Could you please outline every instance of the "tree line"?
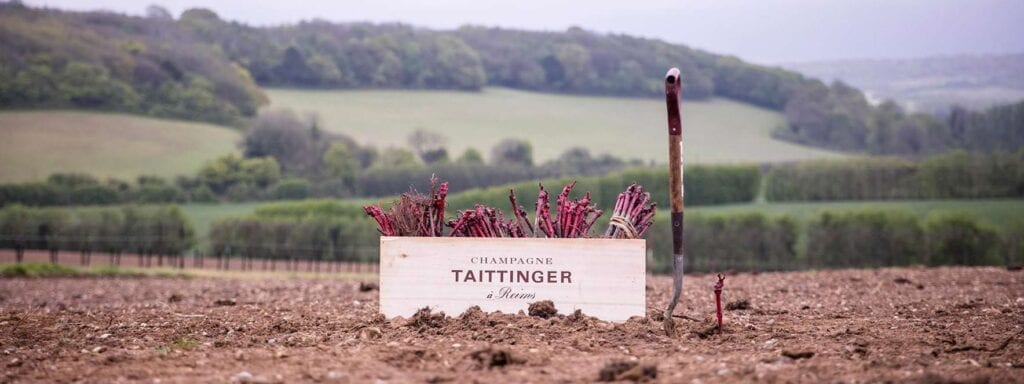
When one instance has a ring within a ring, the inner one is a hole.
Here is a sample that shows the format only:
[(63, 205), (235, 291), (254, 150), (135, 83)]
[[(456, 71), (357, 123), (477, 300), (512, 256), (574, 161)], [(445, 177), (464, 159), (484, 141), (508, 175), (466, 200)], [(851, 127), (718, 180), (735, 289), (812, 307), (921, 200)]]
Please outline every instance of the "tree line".
[(278, 262), (284, 262), (287, 270), (297, 270), (300, 260), (318, 271), (320, 262), (332, 262), (367, 263), (377, 260), (378, 254), (377, 234), (374, 226), (362, 217), (284, 217), (268, 218), (256, 216), (251, 218), (239, 218), (220, 221), (213, 224), (209, 233), (209, 255), (218, 259), (235, 258), (242, 260), (243, 269), (252, 269), (254, 260), (262, 261), (264, 270), (269, 263), (274, 270)]
[[(922, 219), (899, 209), (823, 211), (804, 223), (787, 216), (771, 216), (755, 212), (706, 215), (690, 213), (684, 221), (690, 272), (791, 270), (813, 268), (863, 268), (916, 265), (1010, 265), (1024, 263), (1024, 221), (1013, 222), (1000, 230), (969, 215), (940, 212)], [(259, 207), (251, 216), (221, 220), (213, 224), (206, 236), (208, 243), (202, 252), (219, 260), (242, 259), (244, 268), (252, 270), (258, 261), (264, 269), (283, 263), (288, 270), (296, 270), (299, 262), (318, 269), (320, 262), (368, 263), (377, 261), (379, 233), (357, 204), (331, 200), (273, 203)], [(175, 206), (133, 206), (86, 208), (33, 208), (10, 206), (0, 209), (0, 249), (14, 249), (19, 262), (25, 250), (49, 251), (51, 262), (58, 262), (60, 252), (78, 252), (84, 265), (92, 253), (109, 253), (118, 264), (122, 253), (140, 254), (140, 265), (151, 265), (154, 255), (159, 265), (182, 257), (197, 245), (191, 225)], [(647, 237), (648, 267), (652, 272), (665, 273), (671, 269), (671, 229), (666, 217), (660, 215)], [(601, 228), (608, 224), (605, 217), (594, 227)]]
[[(272, 157), (245, 158), (232, 154), (209, 162), (193, 177), (179, 177), (172, 181), (153, 176), (141, 176), (134, 184), (117, 180), (100, 181), (86, 174), (53, 174), (46, 181), (0, 185), (0, 205), (21, 204), (33, 206), (73, 205), (94, 205), (302, 199), (313, 197), (378, 197), (395, 196), (410, 189), (427, 190), (431, 175), (449, 181), (454, 190), (449, 200), (454, 207), (467, 208), (478, 202), (497, 207), (506, 207), (508, 191), (513, 190), (525, 201), (536, 196), (538, 180), (552, 190), (575, 180), (579, 191), (591, 191), (593, 200), (599, 205), (614, 201), (617, 195), (633, 181), (646, 186), (667, 185), (667, 173), (661, 166), (603, 170), (602, 176), (581, 176), (567, 157), (580, 158), (574, 149), (573, 154), (533, 168), (523, 165), (502, 166), (459, 160), (430, 166), (412, 161), (401, 166), (369, 166), (363, 170), (354, 157), (348, 176), (283, 176), (279, 163)], [(896, 158), (873, 158), (826, 161), (808, 161), (759, 167), (752, 165), (692, 165), (686, 167), (686, 205), (707, 205), (751, 202), (762, 196), (768, 201), (810, 201), (1007, 198), (1024, 196), (1024, 149), (1016, 152), (994, 152), (986, 154), (957, 151), (916, 161)], [(650, 188), (653, 200), (663, 207), (668, 205), (667, 189)], [(408, 160), (416, 156), (408, 151)]]
[[(553, 202), (564, 185), (575, 182), (574, 191), (589, 192), (595, 206), (611, 208), (618, 196), (633, 182), (643, 185), (650, 194), (652, 201), (661, 207), (669, 207), (668, 189), (659, 187), (668, 185), (668, 172), (661, 168), (635, 168), (602, 176), (586, 177), (564, 177), (514, 183), (495, 187), (476, 189), (452, 194), (448, 199), (448, 205), (456, 209), (468, 209), (479, 203), (505, 210), (509, 209), (509, 191), (513, 190), (522, 204), (533, 204), (536, 200), (539, 188), (538, 183), (543, 184)], [(761, 175), (757, 166), (732, 165), (693, 165), (685, 167), (686, 185), (685, 204), (694, 206), (751, 202), (756, 199), (761, 181)], [(426, 190), (425, 184), (420, 190)]]
[(433, 88), (475, 90), (489, 84), (535, 91), (652, 97), (660, 94), (663, 86), (661, 77), (669, 67), (681, 68), (687, 96), (694, 99), (722, 96), (776, 109), (782, 108), (795, 89), (812, 82), (793, 72), (746, 63), (734, 57), (724, 56), (661, 41), (616, 34), (601, 34), (574, 27), (562, 32), (541, 32), (469, 26), (447, 31), (430, 30), (397, 23), (335, 23), (317, 20), (276, 27), (256, 27), (225, 20), (208, 9), (190, 9), (182, 13), (176, 24), (200, 40), (222, 47), (231, 60), (245, 65), (258, 83), (268, 86), (328, 88)]
[(928, 199), (959, 199), (1024, 197), (1024, 149), (1013, 152), (971, 153), (963, 151), (956, 151), (918, 161), (890, 158), (883, 158), (806, 162), (772, 166), (768, 172), (765, 196), (768, 201), (828, 201), (851, 200)]
[(17, 3), (0, 3), (0, 108), (77, 108), (114, 111), (209, 122), (227, 125), (239, 125), (268, 101), (244, 67), (232, 62), (217, 48), (194, 38), (170, 17), (134, 17), (104, 12), (67, 12), (51, 9), (33, 9)]
[(178, 257), (196, 245), (195, 233), (191, 224), (178, 207), (170, 205), (142, 206), (54, 208), (31, 208), (17, 205), (0, 208), (0, 249), (15, 249), (17, 262), (22, 262), (24, 250), (36, 250), (49, 251), (50, 262), (57, 263), (60, 252), (80, 252), (82, 264), (88, 264), (92, 252), (114, 254), (113, 260), (120, 264), (120, 256), (124, 253), (140, 255), (140, 263), (151, 264), (152, 256), (157, 255), (157, 265), (162, 265), (165, 257)]
[[(694, 272), (791, 270), (829, 268), (869, 268), (917, 265), (1019, 265), (1024, 262), (1024, 222), (1016, 222), (1000, 230), (967, 214), (939, 212), (922, 219), (899, 209), (882, 210), (867, 209), (850, 211), (823, 211), (803, 224), (787, 216), (770, 216), (760, 213), (741, 213), (718, 215), (688, 214), (685, 219), (685, 234), (687, 242), (687, 269)], [(649, 254), (648, 269), (657, 273), (668, 273), (671, 269), (671, 227), (663, 218), (657, 221), (647, 236)]]
[(116, 179), (109, 179), (102, 181), (91, 175), (76, 173), (56, 173), (50, 175), (45, 181), (35, 182), (4, 184), (0, 185), (0, 206), (19, 204), (31, 206), (59, 206), (108, 205), (130, 203), (148, 204), (192, 202), (212, 202), (216, 198), (209, 189), (193, 189), (187, 191), (178, 185), (158, 176), (140, 176), (133, 182)]
[[(686, 214), (685, 225), (689, 270), (698, 272), (795, 270), (813, 268), (862, 268), (916, 265), (1015, 265), (1024, 263), (1024, 221), (1016, 221), (999, 229), (970, 215), (942, 212), (932, 214), (922, 219), (901, 209), (862, 209), (858, 210), (826, 210), (807, 220), (801, 220), (785, 215), (767, 215), (756, 211), (719, 214)], [(334, 200), (312, 200), (300, 202), (284, 202), (262, 205), (250, 219), (274, 224), (284, 220), (294, 223), (343, 218), (344, 222), (365, 224), (362, 234), (370, 237), (337, 241), (369, 252), (364, 260), (376, 261), (378, 234), (357, 203)], [(671, 272), (671, 228), (665, 210), (661, 210), (647, 236), (648, 267), (653, 273)], [(507, 190), (505, 196), (497, 201), (475, 200), (483, 196), (471, 194), (449, 196), (449, 214), (472, 207), (474, 201), (507, 210)], [(322, 260), (335, 260), (325, 245), (318, 254)], [(531, 207), (534, 201), (518, 190), (521, 204)], [(605, 200), (595, 205), (608, 210), (615, 200)], [(608, 218), (605, 214), (594, 228), (606, 228)], [(574, 191), (581, 195), (588, 185), (580, 183)], [(597, 200), (601, 194), (592, 194)]]

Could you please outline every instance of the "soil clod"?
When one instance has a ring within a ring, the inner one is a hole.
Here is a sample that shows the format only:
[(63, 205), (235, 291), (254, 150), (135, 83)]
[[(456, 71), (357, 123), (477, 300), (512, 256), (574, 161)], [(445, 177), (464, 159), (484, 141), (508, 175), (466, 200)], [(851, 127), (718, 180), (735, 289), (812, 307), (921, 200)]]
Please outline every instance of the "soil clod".
[(371, 282), (360, 282), (359, 287), (359, 291), (362, 292), (367, 292), (379, 290), (379, 286), (377, 283)]
[(816, 353), (809, 351), (794, 351), (784, 350), (781, 352), (782, 356), (791, 358), (795, 360), (806, 359), (813, 357)]
[(576, 309), (572, 314), (566, 317), (566, 321), (570, 323), (577, 323), (586, 322), (589, 317), (584, 314), (581, 309)]
[(417, 311), (415, 315), (407, 322), (406, 326), (412, 327), (422, 331), (422, 330), (430, 328), (439, 328), (443, 327), (446, 316), (443, 312), (432, 313), (429, 307), (425, 307)]
[(653, 365), (642, 365), (637, 362), (619, 361), (615, 361), (607, 364), (600, 370), (598, 380), (603, 382), (620, 381), (631, 381), (638, 382), (651, 380), (657, 378), (657, 367)]
[(532, 316), (547, 319), (556, 315), (557, 315), (557, 310), (551, 300), (544, 300), (529, 304), (528, 311), (529, 315)]
[(168, 297), (168, 302), (171, 303), (175, 303), (180, 302), (182, 301), (184, 297), (180, 294), (176, 293), (172, 294)]
[(725, 309), (730, 311), (737, 310), (746, 310), (751, 308), (750, 301), (746, 299), (741, 299), (743, 300), (738, 300), (730, 302), (726, 304)]
[(473, 352), (468, 356), (475, 361), (479, 369), (490, 369), (496, 367), (502, 367), (513, 364), (523, 364), (525, 360), (515, 357), (510, 351), (503, 349), (490, 347)]
[(705, 339), (713, 335), (721, 333), (721, 329), (715, 324), (706, 328), (697, 330), (692, 332), (695, 335), (702, 339)]

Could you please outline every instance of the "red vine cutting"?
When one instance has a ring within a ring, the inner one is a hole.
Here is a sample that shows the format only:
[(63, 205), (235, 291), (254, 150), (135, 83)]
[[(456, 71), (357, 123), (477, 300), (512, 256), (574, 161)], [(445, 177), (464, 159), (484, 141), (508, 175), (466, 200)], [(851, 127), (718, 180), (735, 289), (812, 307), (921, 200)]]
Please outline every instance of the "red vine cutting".
[[(582, 238), (591, 237), (591, 230), (604, 212), (594, 205), (589, 191), (581, 199), (571, 200), (570, 195), (576, 183), (572, 182), (563, 187), (556, 199), (555, 211), (553, 216), (548, 193), (540, 183), (535, 208), (535, 216), (531, 221), (525, 208), (519, 204), (514, 191), (510, 189), (509, 198), (513, 217), (507, 219), (499, 209), (482, 205), (460, 212), (453, 218), (446, 221), (445, 214), (448, 186), (446, 182), (438, 184), (432, 177), (430, 195), (425, 195), (413, 190), (403, 194), (393, 204), (389, 211), (385, 211), (378, 205), (365, 206), (364, 211), (376, 221), (380, 233), (385, 236), (420, 236), (435, 237), (444, 236), (444, 227), (449, 227), (448, 237), (513, 237)], [(656, 205), (650, 202), (650, 193), (644, 193), (642, 187), (634, 183), (619, 195), (611, 221), (604, 237), (621, 238), (640, 238), (652, 224)]]

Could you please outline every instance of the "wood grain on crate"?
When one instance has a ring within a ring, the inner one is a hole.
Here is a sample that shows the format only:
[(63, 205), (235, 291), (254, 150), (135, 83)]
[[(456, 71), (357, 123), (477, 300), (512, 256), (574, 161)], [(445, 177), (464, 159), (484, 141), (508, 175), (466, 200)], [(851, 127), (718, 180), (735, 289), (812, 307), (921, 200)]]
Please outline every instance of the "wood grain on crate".
[(629, 317), (645, 315), (645, 267), (646, 245), (644, 240), (599, 239), (478, 238), (380, 237), (380, 310), (386, 317), (411, 316), (420, 308), (427, 307), (455, 316), (477, 304), (482, 310), (509, 313), (525, 312), (531, 302), (551, 299), (560, 313), (569, 314), (578, 308), (588, 315), (611, 321), (626, 321)]

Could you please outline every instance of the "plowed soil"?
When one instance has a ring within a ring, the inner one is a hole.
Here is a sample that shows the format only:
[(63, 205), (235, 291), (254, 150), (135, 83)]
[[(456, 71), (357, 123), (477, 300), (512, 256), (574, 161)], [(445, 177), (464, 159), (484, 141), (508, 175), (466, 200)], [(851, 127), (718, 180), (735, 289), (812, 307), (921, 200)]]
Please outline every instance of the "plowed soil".
[(522, 314), (488, 314), (472, 310), (451, 317), (423, 311), (410, 319), (385, 319), (377, 313), (377, 292), (372, 285), (337, 280), (121, 279), (0, 279), (0, 382), (486, 382), (587, 382), (605, 380), (724, 383), (733, 382), (1024, 382), (1024, 272), (993, 268), (913, 268), (729, 275), (725, 282), (724, 303), (737, 302), (726, 314), (723, 332), (709, 331), (714, 313), (712, 276), (688, 276), (681, 313), (692, 319), (677, 319), (677, 337), (666, 337), (658, 314), (667, 301), (670, 279), (661, 276), (648, 278), (648, 316), (616, 325), (577, 314), (561, 314), (545, 319)]

